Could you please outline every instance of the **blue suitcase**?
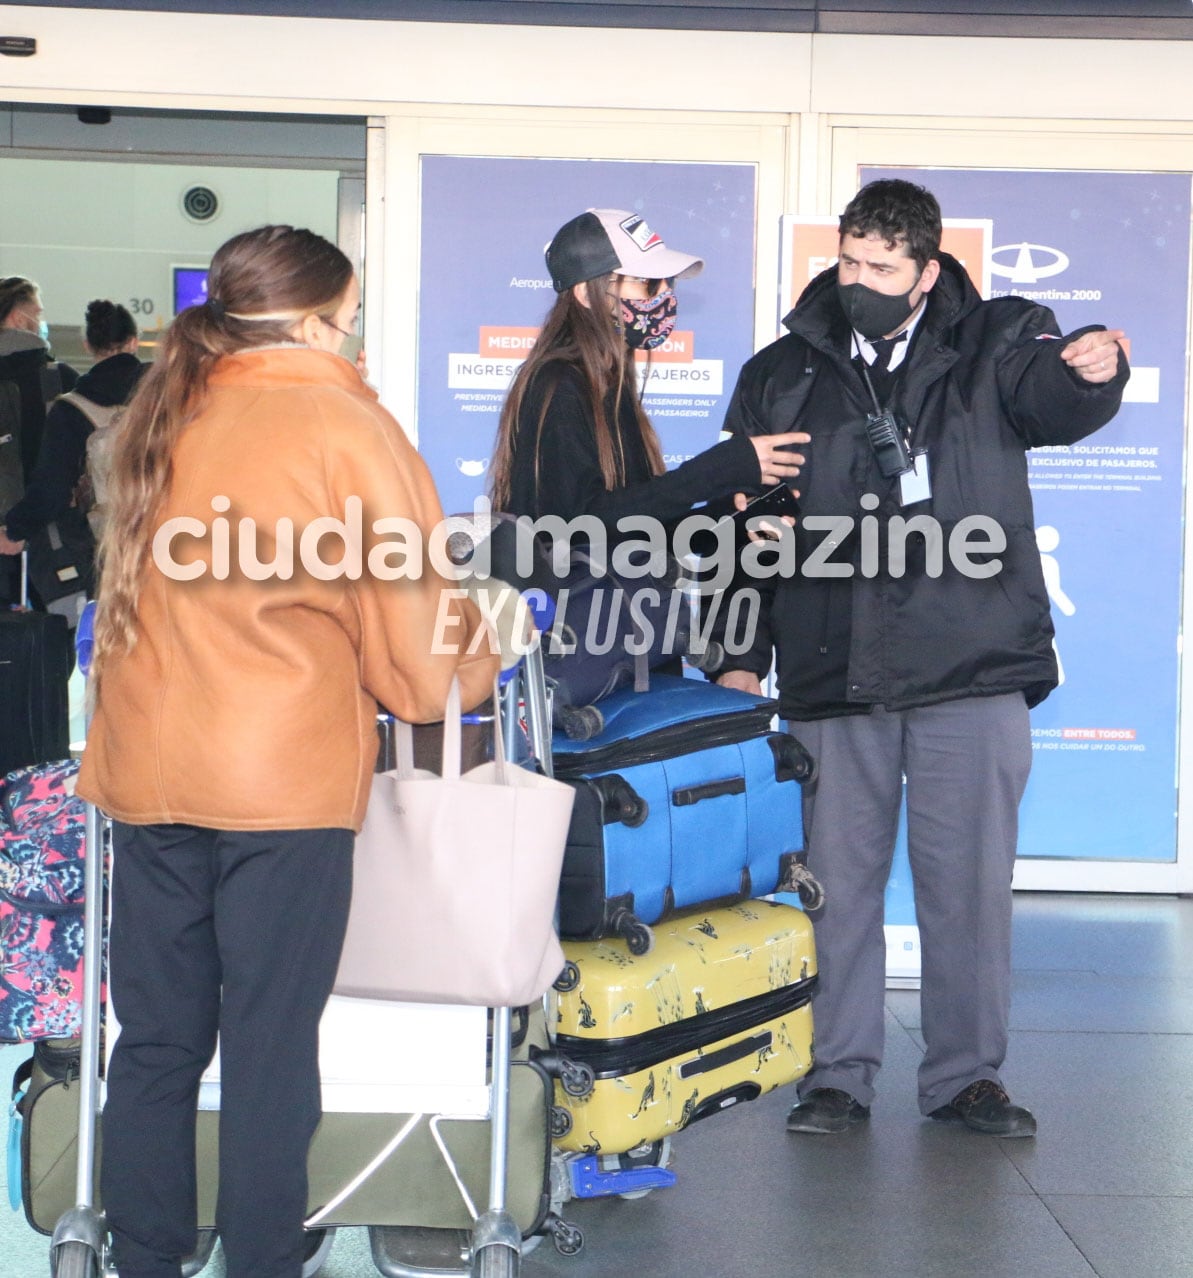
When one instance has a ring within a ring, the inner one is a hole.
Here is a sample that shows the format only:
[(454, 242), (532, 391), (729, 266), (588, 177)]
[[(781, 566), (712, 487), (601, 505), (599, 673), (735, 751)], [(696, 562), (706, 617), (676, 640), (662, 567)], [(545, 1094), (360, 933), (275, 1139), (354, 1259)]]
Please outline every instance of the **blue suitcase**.
[(633, 953), (645, 953), (652, 943), (649, 925), (679, 910), (812, 887), (800, 858), (803, 848), (801, 785), (811, 777), (814, 763), (802, 745), (790, 734), (771, 730), (776, 702), (695, 679), (655, 675), (649, 693), (618, 690), (601, 703), (605, 726), (599, 735), (581, 742), (556, 734), (553, 746), (555, 776), (575, 787), (576, 797), (561, 879), (560, 935), (573, 940), (621, 934)]

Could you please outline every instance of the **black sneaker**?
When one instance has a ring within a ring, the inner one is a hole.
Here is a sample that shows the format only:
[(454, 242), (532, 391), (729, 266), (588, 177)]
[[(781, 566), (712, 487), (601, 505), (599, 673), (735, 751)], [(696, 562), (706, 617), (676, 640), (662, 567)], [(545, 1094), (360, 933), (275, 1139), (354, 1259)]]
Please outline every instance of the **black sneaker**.
[(807, 1133), (832, 1134), (841, 1132), (869, 1118), (870, 1109), (859, 1104), (848, 1092), (832, 1087), (820, 1087), (812, 1090), (790, 1111), (786, 1121), (787, 1131)]
[(980, 1133), (1001, 1137), (1034, 1137), (1037, 1130), (1036, 1120), (1030, 1111), (1012, 1103), (1006, 1091), (998, 1083), (983, 1079), (972, 1083), (955, 1096), (949, 1104), (938, 1108), (929, 1114), (930, 1119), (943, 1122), (961, 1123)]

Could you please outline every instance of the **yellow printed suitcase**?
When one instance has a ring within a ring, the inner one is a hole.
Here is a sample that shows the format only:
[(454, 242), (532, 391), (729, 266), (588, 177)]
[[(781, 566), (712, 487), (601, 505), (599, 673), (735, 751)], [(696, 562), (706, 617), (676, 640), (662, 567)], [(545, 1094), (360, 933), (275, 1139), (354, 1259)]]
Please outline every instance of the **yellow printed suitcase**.
[(811, 921), (797, 907), (764, 900), (752, 900), (720, 909), (688, 912), (655, 926), (655, 947), (644, 956), (633, 956), (621, 938), (563, 943), (569, 966), (553, 992), (556, 1047), (569, 1058), (590, 1065), (597, 1081), (588, 1097), (571, 1097), (556, 1083), (556, 1103), (570, 1112), (571, 1129), (554, 1142), (559, 1149), (588, 1154), (625, 1152), (665, 1138), (696, 1120), (799, 1079), (810, 1069), (812, 1058), (812, 991), (817, 977)]

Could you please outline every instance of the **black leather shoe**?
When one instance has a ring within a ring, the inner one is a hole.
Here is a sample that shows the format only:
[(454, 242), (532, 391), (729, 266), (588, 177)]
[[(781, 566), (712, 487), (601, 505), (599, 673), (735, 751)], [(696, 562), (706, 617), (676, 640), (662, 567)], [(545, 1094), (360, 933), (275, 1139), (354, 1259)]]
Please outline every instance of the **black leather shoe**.
[(869, 1118), (870, 1112), (869, 1107), (864, 1107), (845, 1091), (829, 1087), (812, 1089), (789, 1113), (786, 1123), (787, 1131), (807, 1133), (832, 1134), (841, 1132)]
[(1036, 1120), (1030, 1111), (1011, 1102), (1007, 1093), (998, 1083), (982, 1079), (971, 1084), (956, 1095), (950, 1103), (931, 1112), (929, 1117), (936, 1121), (961, 1123), (980, 1133), (1001, 1137), (1034, 1137), (1037, 1129)]

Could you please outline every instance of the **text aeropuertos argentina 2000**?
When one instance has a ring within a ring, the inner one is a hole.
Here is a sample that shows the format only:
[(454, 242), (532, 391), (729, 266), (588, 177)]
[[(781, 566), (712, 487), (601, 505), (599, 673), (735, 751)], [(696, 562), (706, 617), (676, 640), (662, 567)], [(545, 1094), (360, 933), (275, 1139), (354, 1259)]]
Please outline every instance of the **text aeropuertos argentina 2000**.
[[(932, 515), (892, 516), (882, 522), (874, 514), (803, 516), (803, 530), (825, 535), (800, 563), (793, 529), (760, 515), (747, 521), (752, 531), (765, 527), (780, 536), (747, 544), (738, 555), (734, 522), (693, 512), (671, 528), (651, 516), (623, 516), (617, 520), (613, 547), (609, 546), (609, 529), (596, 516), (517, 518), (516, 565), (520, 577), (530, 577), (538, 557), (536, 542), (551, 546), (553, 571), (560, 580), (570, 573), (572, 545), (580, 542), (598, 574), (606, 570), (625, 580), (660, 577), (670, 557), (692, 574), (679, 584), (707, 594), (729, 587), (738, 571), (755, 581), (799, 575), (806, 578), (903, 577), (909, 539), (922, 539), (924, 576), (941, 577), (946, 555), (955, 572), (972, 579), (987, 579), (1000, 573), (1008, 539), (994, 518), (978, 514), (959, 519), (947, 533)], [(156, 569), (173, 581), (191, 581), (207, 576), (224, 581), (232, 575), (233, 547), (239, 574), (250, 581), (291, 580), (298, 562), (306, 574), (318, 580), (359, 579), (366, 574), (381, 582), (420, 578), (428, 564), (447, 579), (491, 575), (486, 533), (491, 524), (491, 505), (478, 497), (471, 517), (446, 517), (425, 534), (417, 522), (398, 515), (370, 520), (371, 543), (366, 556), (363, 500), (347, 497), (343, 519), (324, 515), (308, 521), (298, 532), (292, 519), (278, 518), (272, 531), (273, 559), (260, 559), (257, 522), (250, 517), (227, 518), (232, 502), (219, 494), (209, 503), (216, 516), (207, 523), (193, 516), (176, 516), (161, 524), (151, 546)], [(186, 541), (210, 544), (210, 560), (200, 555), (181, 562), (175, 558), (176, 544)], [(463, 533), (471, 538), (471, 552), (464, 564), (448, 553), (448, 540)], [(857, 562), (833, 560), (832, 555), (857, 532)], [(862, 494), (859, 505), (869, 513), (880, 504), (876, 494)], [(337, 559), (324, 558), (323, 544), (331, 538), (341, 547)]]

